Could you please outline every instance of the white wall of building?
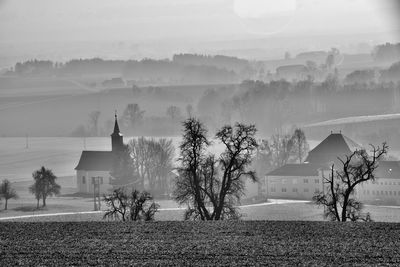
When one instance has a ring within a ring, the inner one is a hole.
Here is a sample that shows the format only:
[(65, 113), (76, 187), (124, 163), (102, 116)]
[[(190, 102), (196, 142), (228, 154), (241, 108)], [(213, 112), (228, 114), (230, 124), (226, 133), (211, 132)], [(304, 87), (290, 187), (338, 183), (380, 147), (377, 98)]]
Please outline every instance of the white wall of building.
[(361, 202), (381, 204), (396, 205), (400, 205), (400, 179), (386, 178), (379, 178), (374, 181), (370, 181), (362, 183), (356, 190), (357, 192), (357, 197)]
[(93, 183), (92, 181), (93, 177), (101, 177), (100, 180), (100, 193), (108, 193), (109, 191), (112, 187), (110, 184), (110, 173), (107, 171), (91, 171), (77, 170), (77, 175), (76, 173), (77, 181), (78, 192), (83, 193), (93, 193)]
[(265, 176), (262, 185), (262, 194), (268, 198), (277, 198), (300, 199), (311, 200), (315, 193), (322, 191), (322, 176)]

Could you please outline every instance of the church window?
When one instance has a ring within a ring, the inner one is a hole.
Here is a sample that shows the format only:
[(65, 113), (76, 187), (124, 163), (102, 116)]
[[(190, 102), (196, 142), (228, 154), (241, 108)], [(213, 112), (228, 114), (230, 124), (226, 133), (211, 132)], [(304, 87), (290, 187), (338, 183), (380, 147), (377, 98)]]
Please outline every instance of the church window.
[(86, 177), (84, 176), (82, 176), (82, 184), (86, 184)]

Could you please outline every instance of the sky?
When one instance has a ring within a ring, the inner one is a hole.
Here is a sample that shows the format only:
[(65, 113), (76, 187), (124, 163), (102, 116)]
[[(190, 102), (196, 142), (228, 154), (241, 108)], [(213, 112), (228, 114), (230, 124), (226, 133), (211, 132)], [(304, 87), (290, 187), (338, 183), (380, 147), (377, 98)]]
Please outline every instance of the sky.
[(31, 42), (42, 43), (55, 42), (112, 41), (156, 42), (161, 41), (169, 41), (177, 43), (181, 40), (186, 41), (198, 42), (268, 38), (279, 38), (283, 36), (347, 35), (366, 34), (388, 33), (395, 39), (400, 37), (400, 0), (232, 0), (33, 0), (0, 0), (0, 43), (18, 45)]

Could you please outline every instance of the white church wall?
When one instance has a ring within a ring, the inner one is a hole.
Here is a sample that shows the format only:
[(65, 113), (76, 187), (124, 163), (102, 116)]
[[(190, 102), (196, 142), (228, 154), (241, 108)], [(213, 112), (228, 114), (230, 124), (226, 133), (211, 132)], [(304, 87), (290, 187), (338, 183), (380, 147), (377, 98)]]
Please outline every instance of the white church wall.
[(78, 191), (82, 193), (93, 193), (93, 177), (99, 177), (100, 181), (100, 192), (101, 194), (105, 193), (109, 193), (109, 191), (112, 187), (110, 184), (110, 173), (107, 171), (93, 171), (77, 170), (77, 175)]

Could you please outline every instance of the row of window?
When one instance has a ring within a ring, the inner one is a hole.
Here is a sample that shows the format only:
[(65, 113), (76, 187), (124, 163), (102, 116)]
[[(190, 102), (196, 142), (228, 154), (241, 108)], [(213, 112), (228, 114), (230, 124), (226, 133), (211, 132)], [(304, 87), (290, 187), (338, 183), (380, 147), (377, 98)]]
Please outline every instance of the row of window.
[[(294, 193), (298, 193), (298, 188), (292, 188), (292, 192)], [(303, 189), (304, 193), (308, 193), (310, 192), (309, 189), (310, 188), (305, 188)], [(271, 187), (270, 190), (272, 192), (277, 192), (276, 188), (275, 187)], [(317, 193), (321, 191), (317, 188), (315, 188), (314, 191), (314, 193)], [(285, 188), (281, 188), (281, 192), (287, 192), (287, 189)]]
[[(86, 177), (84, 176), (82, 176), (82, 184), (86, 184)], [(103, 184), (103, 177), (98, 177), (99, 179), (99, 183), (102, 184)], [(96, 183), (95, 182), (95, 178), (98, 178), (96, 177), (92, 177), (91, 182), (92, 180), (92, 184)]]
[(374, 181), (370, 181), (372, 182), (367, 181), (366, 184), (370, 183), (380, 185), (378, 184), (383, 185), (400, 185), (400, 182), (393, 182), (395, 181), (391, 182), (392, 181), (387, 182), (387, 181), (384, 182), (380, 181), (382, 182)]
[[(308, 178), (304, 178), (303, 181), (304, 184), (308, 184), (309, 183), (309, 179)], [(319, 184), (320, 183), (320, 179), (314, 179), (314, 182), (315, 184)], [(293, 184), (298, 184), (298, 183), (297, 179), (291, 179)], [(286, 184), (287, 180), (285, 179), (280, 179), (282, 184)]]
[[(374, 195), (391, 195), (396, 196), (396, 195), (400, 196), (400, 191), (386, 191), (380, 190), (380, 191), (378, 190), (374, 191), (376, 190), (371, 190), (371, 194)], [(366, 195), (370, 195), (370, 190), (363, 190), (363, 194)]]

